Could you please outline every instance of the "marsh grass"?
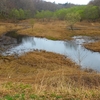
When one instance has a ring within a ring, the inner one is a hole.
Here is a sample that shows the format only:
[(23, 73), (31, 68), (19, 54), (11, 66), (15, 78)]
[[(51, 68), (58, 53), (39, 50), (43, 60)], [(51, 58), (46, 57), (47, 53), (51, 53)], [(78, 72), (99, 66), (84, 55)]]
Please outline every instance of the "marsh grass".
[(7, 31), (13, 30), (17, 29), (18, 31), (18, 33), (22, 34), (26, 35), (24, 34), (32, 36), (45, 37), (51, 39), (58, 40), (62, 40), (71, 39), (71, 37), (79, 35), (88, 36), (100, 36), (100, 30), (99, 28), (100, 24), (96, 22), (94, 23), (83, 22), (79, 22), (75, 24), (75, 28), (77, 28), (80, 30), (74, 30), (72, 31), (67, 29), (67, 26), (65, 21), (57, 21), (59, 20), (48, 22), (41, 22), (40, 20), (40, 22), (34, 19), (35, 23), (34, 24), (34, 29), (32, 29), (30, 23), (32, 19), (28, 19), (30, 20), (25, 20), (21, 21), (16, 24), (14, 23), (0, 22), (0, 34), (5, 33)]
[(31, 28), (27, 29), (26, 29), (19, 31), (19, 33), (24, 34), (26, 34), (34, 36), (46, 37), (46, 38), (50, 37), (55, 38), (60, 40), (64, 39), (62, 40), (67, 39), (71, 39), (71, 37), (79, 35), (88, 36), (100, 36), (99, 29), (100, 24), (98, 23), (93, 23), (83, 22), (77, 23), (75, 24), (75, 28), (79, 28), (81, 30), (72, 30), (74, 31), (69, 30), (66, 28), (67, 26), (65, 21), (59, 21), (43, 22), (39, 22), (35, 21), (33, 33), (31, 30)]
[[(100, 98), (100, 74), (93, 72), (90, 73), (86, 71), (80, 69), (80, 67), (78, 66), (69, 59), (64, 57), (64, 56), (57, 54), (53, 54), (55, 53), (41, 51), (41, 52), (36, 51), (34, 52), (27, 53), (24, 55), (18, 57), (20, 58), (17, 59), (12, 56), (6, 57), (3, 59), (9, 59), (9, 60), (5, 62), (3, 61), (0, 65), (0, 80), (1, 78), (0, 85), (0, 100), (99, 100)], [(1, 61), (2, 59), (2, 58), (0, 59)]]
[(86, 48), (95, 52), (100, 52), (100, 41), (97, 41), (93, 43), (89, 43), (84, 45), (85, 47)]
[(52, 85), (52, 82), (49, 86), (47, 83), (45, 85), (45, 81), (49, 81), (47, 80), (49, 79), (45, 80), (47, 79), (44, 80), (44, 78), (43, 76), (41, 80), (40, 83), (34, 84), (28, 84), (20, 82), (19, 83), (13, 82), (9, 82), (3, 83), (1, 88), (0, 91), (1, 97), (0, 97), (1, 99), (0, 100), (5, 100), (3, 99), (10, 100), (49, 100), (47, 99), (52, 100), (99, 100), (100, 98), (100, 90), (99, 92), (100, 87), (99, 86), (96, 90), (96, 88), (89, 88), (84, 86), (80, 86), (80, 85), (81, 84), (77, 83), (78, 85), (76, 86), (74, 81), (70, 80), (69, 79), (66, 83), (64, 79), (63, 82), (61, 79), (57, 80), (56, 85)]

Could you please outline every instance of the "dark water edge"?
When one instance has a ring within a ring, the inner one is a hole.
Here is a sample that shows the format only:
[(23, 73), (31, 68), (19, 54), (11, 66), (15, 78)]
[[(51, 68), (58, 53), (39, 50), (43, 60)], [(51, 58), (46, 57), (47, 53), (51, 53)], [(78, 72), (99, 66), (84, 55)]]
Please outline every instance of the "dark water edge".
[[(64, 41), (57, 41), (49, 40), (45, 38), (40, 38), (32, 37), (24, 35), (16, 34), (18, 33), (11, 31), (13, 32), (9, 32), (4, 35), (6, 38), (10, 38), (10, 40), (8, 39), (11, 43), (11, 45), (9, 42), (10, 47), (3, 51), (2, 52), (3, 55), (11, 55), (15, 54), (20, 55), (24, 54), (24, 53), (36, 50), (44, 50), (49, 52), (53, 52), (56, 53), (61, 54), (68, 57), (73, 61), (77, 63), (79, 65), (83, 67), (81, 68), (88, 68), (98, 71), (100, 71), (100, 53), (96, 52), (93, 52), (84, 48), (82, 44), (92, 42), (94, 42), (94, 40), (86, 36), (82, 37), (84, 36), (79, 36), (73, 37), (73, 40), (69, 41), (68, 40)], [(3, 43), (2, 40), (0, 43)], [(3, 46), (5, 47), (8, 45)]]
[(3, 51), (4, 52), (10, 49), (11, 48), (12, 48), (20, 44), (21, 42), (22, 44), (22, 38), (29, 37), (25, 35), (22, 35), (18, 34), (16, 30), (11, 30), (13, 31), (9, 31), (1, 36), (0, 37), (0, 53), (1, 55)]

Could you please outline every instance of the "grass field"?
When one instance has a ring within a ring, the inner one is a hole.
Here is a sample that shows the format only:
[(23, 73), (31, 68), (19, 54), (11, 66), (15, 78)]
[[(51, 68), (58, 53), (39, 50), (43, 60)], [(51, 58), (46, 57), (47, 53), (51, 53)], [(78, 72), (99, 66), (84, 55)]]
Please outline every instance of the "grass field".
[[(81, 69), (81, 67), (77, 65), (68, 58), (62, 55), (44, 51), (33, 51), (35, 52), (30, 52), (16, 58), (15, 55), (3, 57), (5, 56), (0, 56), (0, 100), (100, 100), (100, 73), (98, 73), (90, 69)], [(63, 21), (40, 22), (35, 21), (34, 27), (33, 30), (30, 24), (29, 25), (29, 20), (25, 20), (15, 24), (11, 23), (4, 22), (0, 22), (0, 33), (1, 35), (11, 30), (17, 29), (19, 34), (24, 34), (32, 36), (43, 37), (44, 37), (55, 40), (60, 40), (73, 39), (70, 37), (78, 35), (82, 35), (94, 37), (99, 37), (100, 35), (100, 31), (99, 27), (100, 27), (99, 23), (92, 23), (84, 22), (76, 23), (75, 28), (77, 28), (77, 30), (73, 30), (73, 31), (67, 29), (67, 24)], [(93, 44), (97, 45), (98, 42)], [(100, 48), (98, 43), (98, 48)]]

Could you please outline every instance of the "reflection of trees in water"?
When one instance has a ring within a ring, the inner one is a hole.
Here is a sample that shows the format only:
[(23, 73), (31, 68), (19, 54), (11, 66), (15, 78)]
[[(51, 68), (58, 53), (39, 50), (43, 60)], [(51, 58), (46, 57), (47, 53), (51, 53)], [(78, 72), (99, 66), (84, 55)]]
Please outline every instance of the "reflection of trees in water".
[(33, 37), (32, 38), (32, 45), (36, 45), (36, 43)]
[(90, 67), (85, 64), (87, 62), (85, 61), (89, 59), (87, 59), (89, 53), (88, 50), (83, 47), (81, 46), (83, 45), (78, 45), (76, 50), (74, 51), (73, 56), (75, 60), (76, 63), (82, 67), (83, 65), (84, 67), (84, 63), (86, 67)]
[(33, 44), (31, 45), (36, 45), (36, 43), (34, 39), (34, 37), (24, 37), (23, 39), (22, 37), (22, 42), (29, 42)]
[(70, 49), (71, 53), (72, 52), (70, 56), (72, 56), (78, 64), (78, 65), (82, 66), (82, 64), (84, 60), (87, 56), (88, 55), (87, 52), (88, 54), (87, 50), (80, 45), (75, 43), (75, 41), (66, 41), (64, 44), (67, 49)]
[(22, 43), (22, 37), (17, 37), (17, 42), (18, 44)]
[(82, 66), (82, 63), (86, 58), (88, 54), (88, 53), (85, 49), (80, 46), (79, 46), (75, 54), (76, 60), (77, 58), (78, 65)]
[(68, 48), (72, 49), (77, 50), (78, 46), (74, 41), (67, 41), (65, 42), (64, 43), (65, 46), (68, 50)]

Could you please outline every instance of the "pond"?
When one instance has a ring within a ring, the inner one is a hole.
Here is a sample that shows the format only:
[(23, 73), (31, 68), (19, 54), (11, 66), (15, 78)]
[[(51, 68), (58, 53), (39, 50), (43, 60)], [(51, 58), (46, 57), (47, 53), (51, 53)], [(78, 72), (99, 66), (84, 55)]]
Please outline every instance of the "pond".
[[(58, 53), (64, 55), (68, 57), (72, 60), (78, 64), (82, 66), (82, 68), (88, 68), (98, 71), (100, 71), (100, 53), (96, 52), (93, 52), (84, 48), (82, 45), (82, 44), (86, 42), (87, 44), (87, 42), (91, 42), (95, 41), (93, 40), (88, 37), (76, 36), (78, 37), (73, 37), (73, 40), (67, 41), (69, 40), (63, 41), (57, 41), (49, 40), (45, 38), (40, 38), (25, 36), (20, 38), (20, 42), (19, 43), (18, 41), (18, 45), (11, 48), (4, 52), (3, 53), (4, 55), (19, 54), (17, 55), (24, 54), (26, 52), (37, 50), (44, 50), (50, 52)], [(19, 41), (19, 39), (17, 40)]]

